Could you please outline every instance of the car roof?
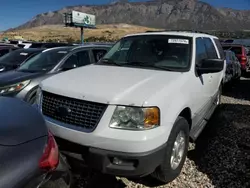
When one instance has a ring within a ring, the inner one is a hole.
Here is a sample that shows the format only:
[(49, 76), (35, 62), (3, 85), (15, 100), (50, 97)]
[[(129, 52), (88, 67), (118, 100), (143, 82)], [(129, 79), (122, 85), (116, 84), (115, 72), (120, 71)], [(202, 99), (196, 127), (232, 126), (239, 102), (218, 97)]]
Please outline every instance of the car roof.
[(13, 46), (9, 45), (5, 46), (4, 45), (0, 45), (0, 50), (5, 49), (16, 49), (14, 48), (19, 49), (18, 47)]
[(134, 36), (152, 35), (173, 35), (178, 36), (195, 37), (205, 37), (214, 38), (218, 39), (218, 37), (211, 35), (203, 33), (190, 32), (182, 31), (163, 31), (163, 32), (161, 31), (157, 32), (159, 31), (155, 31), (153, 32), (148, 32), (133, 34), (126, 35), (125, 37)]
[(225, 43), (220, 44), (223, 46), (227, 46), (238, 47), (243, 47), (243, 45), (239, 44), (235, 44), (229, 43), (231, 44)]
[(72, 49), (73, 50), (84, 48), (99, 48), (106, 47), (104, 48), (109, 48), (113, 45), (105, 44), (83, 44), (85, 45), (73, 46)]
[(23, 52), (31, 53), (34, 52), (41, 52), (45, 49), (39, 48), (31, 48), (23, 49), (25, 48), (21, 48), (14, 51)]

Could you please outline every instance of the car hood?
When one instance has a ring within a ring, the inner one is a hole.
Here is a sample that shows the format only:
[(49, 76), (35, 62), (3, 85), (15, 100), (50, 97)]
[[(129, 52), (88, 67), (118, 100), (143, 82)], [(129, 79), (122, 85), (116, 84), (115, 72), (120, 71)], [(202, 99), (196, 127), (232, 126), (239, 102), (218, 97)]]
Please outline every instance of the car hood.
[(183, 73), (166, 71), (135, 68), (113, 66), (95, 65), (89, 65), (84, 67), (71, 70), (51, 77), (45, 80), (41, 83), (42, 89), (49, 92), (74, 98), (103, 103), (142, 106), (148, 98), (153, 96), (157, 92), (165, 87), (171, 87), (170, 84), (176, 83), (174, 81), (183, 75)]
[(27, 103), (16, 98), (2, 97), (0, 99), (0, 117), (1, 121), (0, 128), (0, 145), (8, 146), (12, 146), (17, 145), (28, 142), (35, 139), (48, 135), (48, 131), (46, 127), (45, 122), (41, 115), (37, 110), (32, 107)]
[(9, 71), (1, 73), (0, 74), (0, 87), (2, 87), (13, 84), (23, 81), (36, 78), (46, 73), (38, 73), (22, 72), (14, 70), (13, 71)]

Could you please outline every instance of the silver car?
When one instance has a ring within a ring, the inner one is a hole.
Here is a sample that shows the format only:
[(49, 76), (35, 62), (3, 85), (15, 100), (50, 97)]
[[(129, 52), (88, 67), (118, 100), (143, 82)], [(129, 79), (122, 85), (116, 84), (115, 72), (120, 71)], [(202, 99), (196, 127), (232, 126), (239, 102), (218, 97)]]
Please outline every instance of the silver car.
[(45, 50), (33, 57), (23, 64), (17, 69), (12, 71), (8, 71), (0, 74), (0, 96), (5, 96), (16, 97), (21, 99), (29, 103), (33, 104), (35, 101), (35, 96), (37, 88), (40, 82), (45, 79), (55, 74), (75, 68), (83, 66), (97, 62), (109, 49), (112, 45), (84, 45), (82, 46), (78, 46), (58, 47)]

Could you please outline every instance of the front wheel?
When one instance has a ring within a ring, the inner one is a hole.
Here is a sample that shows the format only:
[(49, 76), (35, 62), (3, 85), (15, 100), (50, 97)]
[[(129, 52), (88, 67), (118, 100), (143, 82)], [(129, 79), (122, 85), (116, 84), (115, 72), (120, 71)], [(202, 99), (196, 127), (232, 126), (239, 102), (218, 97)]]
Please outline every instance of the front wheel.
[(177, 177), (178, 177), (181, 171), (185, 161), (187, 155), (189, 140), (189, 125), (186, 119), (182, 117), (178, 117), (172, 129), (168, 139), (166, 148), (164, 158), (161, 164), (155, 171), (152, 175), (155, 178), (165, 183), (171, 182), (172, 181)]

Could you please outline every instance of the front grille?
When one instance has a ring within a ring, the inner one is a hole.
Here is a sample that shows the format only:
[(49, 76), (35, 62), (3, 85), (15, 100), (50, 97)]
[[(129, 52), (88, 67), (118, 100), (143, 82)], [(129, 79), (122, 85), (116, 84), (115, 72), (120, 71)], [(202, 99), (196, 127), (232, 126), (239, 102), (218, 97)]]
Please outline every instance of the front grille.
[[(71, 125), (76, 126), (81, 129), (85, 130), (89, 132), (93, 131), (96, 127), (100, 120), (108, 105), (99, 103), (81, 100), (67, 97), (43, 91), (42, 110), (44, 115), (67, 124), (67, 125)], [(58, 114), (58, 108), (60, 107), (70, 109), (71, 112), (66, 115)]]

